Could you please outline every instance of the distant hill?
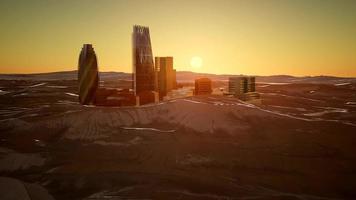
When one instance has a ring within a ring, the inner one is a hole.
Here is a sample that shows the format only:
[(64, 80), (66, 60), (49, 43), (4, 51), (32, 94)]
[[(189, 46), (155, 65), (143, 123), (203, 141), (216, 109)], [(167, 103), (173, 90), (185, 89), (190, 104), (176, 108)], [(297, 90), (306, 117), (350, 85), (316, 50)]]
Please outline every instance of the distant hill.
[[(0, 79), (11, 80), (76, 80), (77, 78), (77, 70), (72, 70), (74, 71), (68, 71), (54, 72), (44, 73), (24, 74), (0, 74)], [(117, 72), (99, 72), (100, 78), (104, 80), (115, 79), (127, 79), (131, 80), (131, 73)]]
[[(356, 82), (356, 78), (332, 77), (334, 76), (312, 76), (298, 77), (287, 75), (272, 75), (270, 76), (255, 76), (257, 82), (261, 82), (272, 83), (270, 82), (279, 83), (329, 83), (331, 84), (349, 82)], [(183, 82), (195, 81), (193, 80), (200, 77), (206, 77), (211, 79), (215, 81), (227, 81), (229, 77), (240, 76), (242, 75), (238, 75), (222, 74), (221, 75), (202, 73), (198, 73), (187, 71), (179, 71), (181, 72), (177, 72), (177, 80)]]
[[(256, 82), (277, 83), (328, 83), (333, 84), (351, 82), (356, 82), (356, 78), (350, 78), (327, 76), (314, 76), (296, 77), (288, 75), (274, 75), (270, 76), (256, 76)], [(66, 71), (45, 73), (25, 74), (0, 74), (0, 79), (7, 80), (65, 80), (77, 80), (77, 71), (75, 70), (73, 71)], [(178, 82), (193, 82), (196, 78), (205, 77), (212, 79), (214, 81), (227, 81), (229, 77), (234, 76), (241, 76), (239, 75), (221, 74), (221, 75), (205, 73), (199, 73), (187, 71), (178, 71), (176, 76)], [(132, 80), (132, 74), (123, 72), (100, 72), (100, 79), (103, 80)]]

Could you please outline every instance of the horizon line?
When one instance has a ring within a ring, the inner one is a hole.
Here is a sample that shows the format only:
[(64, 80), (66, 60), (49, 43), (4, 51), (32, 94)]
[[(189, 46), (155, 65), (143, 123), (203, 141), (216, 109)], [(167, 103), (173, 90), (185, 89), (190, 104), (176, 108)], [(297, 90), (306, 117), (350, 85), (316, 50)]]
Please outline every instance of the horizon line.
[[(263, 75), (259, 75), (239, 74), (234, 74), (226, 73), (220, 74), (205, 72), (197, 72), (184, 70), (180, 71), (177, 70), (176, 72), (188, 72), (198, 74), (214, 75), (221, 76), (230, 76), (228, 75), (235, 76), (239, 75), (256, 76), (282, 76), (301, 77), (299, 78), (306, 77), (325, 77), (344, 78), (352, 78), (350, 79), (356, 78), (356, 77), (348, 76), (344, 76), (326, 75), (322, 75), (324, 74), (318, 75), (295, 75), (283, 74)], [(21, 73), (1, 73), (0, 71), (0, 75), (35, 75), (46, 74), (55, 73), (74, 72), (79, 70), (65, 70), (63, 71), (55, 71), (41, 72)], [(132, 74), (132, 72), (116, 71), (99, 71), (99, 73), (121, 73)]]

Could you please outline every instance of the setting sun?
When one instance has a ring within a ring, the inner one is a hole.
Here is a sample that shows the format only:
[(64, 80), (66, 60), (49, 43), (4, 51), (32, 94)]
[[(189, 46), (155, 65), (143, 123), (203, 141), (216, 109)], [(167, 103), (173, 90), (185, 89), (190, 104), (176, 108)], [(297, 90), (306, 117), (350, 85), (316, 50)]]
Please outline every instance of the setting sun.
[(197, 56), (194, 57), (193, 56), (190, 63), (193, 68), (198, 69), (202, 67), (202, 58)]

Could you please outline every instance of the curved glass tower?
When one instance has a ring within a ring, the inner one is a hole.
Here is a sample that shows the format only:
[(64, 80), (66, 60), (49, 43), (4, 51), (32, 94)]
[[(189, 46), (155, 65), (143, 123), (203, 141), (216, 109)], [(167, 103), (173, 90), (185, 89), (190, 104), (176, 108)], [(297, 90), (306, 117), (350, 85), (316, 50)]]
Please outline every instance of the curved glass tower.
[(95, 99), (95, 94), (98, 87), (99, 78), (98, 73), (97, 59), (93, 48), (91, 44), (84, 44), (81, 51), (79, 58), (78, 66), (78, 70), (79, 100), (81, 104), (93, 104)]

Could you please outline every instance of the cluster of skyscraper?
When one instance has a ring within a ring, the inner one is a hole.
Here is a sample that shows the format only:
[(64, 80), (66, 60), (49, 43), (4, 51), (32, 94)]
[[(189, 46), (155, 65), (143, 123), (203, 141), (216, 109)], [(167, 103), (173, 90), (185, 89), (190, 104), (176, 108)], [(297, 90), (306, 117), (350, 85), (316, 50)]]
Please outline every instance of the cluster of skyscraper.
[[(171, 91), (177, 87), (176, 76), (176, 70), (173, 69), (173, 57), (156, 57), (153, 59), (149, 28), (135, 25), (133, 28), (132, 39), (133, 49), (133, 70), (132, 77), (133, 81), (132, 90), (126, 89), (116, 89), (99, 87), (99, 79), (97, 59), (95, 52), (91, 44), (84, 44), (80, 54), (78, 64), (79, 100), (81, 104), (92, 104), (106, 106), (125, 106), (140, 105), (157, 102), (162, 99)], [(260, 97), (255, 91), (255, 77), (240, 76), (238, 77), (230, 77), (228, 87), (228, 95), (233, 95), (243, 100), (248, 100)], [(212, 93), (212, 81), (207, 78), (200, 78), (195, 80), (195, 86), (194, 95), (204, 95)]]
[(79, 100), (81, 104), (91, 104), (107, 106), (139, 105), (156, 102), (163, 98), (169, 92), (176, 87), (176, 72), (173, 68), (173, 57), (156, 57), (154, 63), (150, 37), (149, 28), (135, 25), (133, 28), (132, 38), (133, 50), (133, 87), (132, 85), (133, 90), (121, 90), (117, 89), (101, 88), (98, 86), (99, 80), (97, 60), (94, 50), (91, 44), (84, 44), (79, 58), (78, 71), (79, 93)]

